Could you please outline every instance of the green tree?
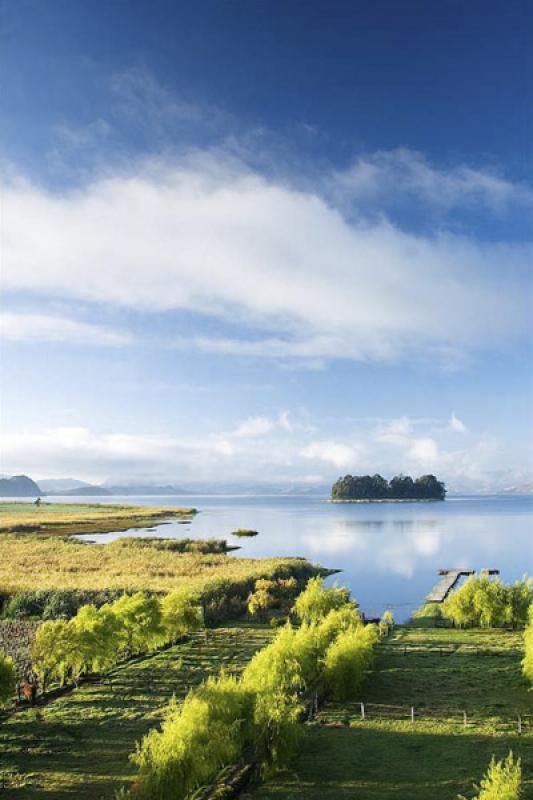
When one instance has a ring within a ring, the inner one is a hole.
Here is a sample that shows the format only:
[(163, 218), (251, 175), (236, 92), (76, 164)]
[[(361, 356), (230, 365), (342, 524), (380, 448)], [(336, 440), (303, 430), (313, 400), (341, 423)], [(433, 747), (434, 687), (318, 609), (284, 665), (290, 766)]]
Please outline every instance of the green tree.
[(306, 686), (301, 663), (296, 652), (295, 641), (295, 633), (290, 626), (285, 626), (278, 634), (273, 642), (255, 655), (246, 668), (243, 675), (244, 687), (255, 694), (254, 719), (254, 742), (262, 761), (268, 766), (279, 766), (287, 764), (293, 752), (300, 735), (298, 720), (303, 707), (299, 698)]
[(7, 656), (0, 650), (0, 704), (4, 704), (10, 700), (13, 696), (16, 688), (16, 671), (14, 662), (12, 658)]
[(81, 607), (76, 615), (69, 623), (76, 646), (72, 661), (72, 671), (75, 678), (84, 672), (91, 671), (104, 671), (112, 666), (117, 660), (117, 651), (121, 641), (122, 629), (121, 621), (115, 613), (113, 605), (107, 604), (98, 609), (94, 605), (88, 604)]
[(376, 626), (368, 625), (340, 633), (330, 646), (326, 652), (324, 662), (324, 678), (328, 690), (336, 700), (343, 701), (354, 699), (373, 662), (375, 645), (379, 638)]
[(161, 601), (162, 626), (164, 631), (164, 638), (168, 641), (174, 641), (187, 633), (200, 629), (203, 625), (202, 612), (197, 601), (193, 596), (186, 592), (178, 591), (174, 591), (164, 596)]
[(32, 649), (32, 667), (40, 682), (44, 692), (50, 680), (56, 680), (62, 685), (66, 682), (71, 670), (76, 651), (76, 643), (72, 628), (66, 620), (45, 621), (37, 630)]
[(529, 621), (524, 634), (524, 647), (525, 653), (522, 662), (522, 669), (524, 674), (528, 679), (529, 681), (533, 683), (533, 605), (530, 605), (529, 610)]
[(245, 745), (251, 741), (253, 697), (236, 678), (224, 677), (217, 679), (211, 678), (195, 691), (190, 693), (180, 707), (174, 700), (170, 705), (160, 730), (153, 730), (145, 736), (131, 760), (139, 767), (139, 796), (151, 800), (178, 800), (185, 797), (197, 787), (206, 783), (221, 767), (237, 758)]
[(121, 650), (129, 655), (151, 649), (160, 641), (163, 630), (162, 625), (162, 616), (160, 603), (156, 596), (149, 596), (142, 592), (138, 592), (132, 595), (124, 595), (112, 604), (113, 612), (121, 624), (122, 638)]
[(323, 578), (317, 576), (308, 581), (306, 589), (298, 596), (294, 605), (294, 610), (297, 616), (301, 621), (310, 623), (317, 622), (328, 614), (331, 610), (339, 608), (347, 603), (349, 599), (349, 592), (344, 588), (340, 588), (336, 586), (324, 588), (323, 583)]

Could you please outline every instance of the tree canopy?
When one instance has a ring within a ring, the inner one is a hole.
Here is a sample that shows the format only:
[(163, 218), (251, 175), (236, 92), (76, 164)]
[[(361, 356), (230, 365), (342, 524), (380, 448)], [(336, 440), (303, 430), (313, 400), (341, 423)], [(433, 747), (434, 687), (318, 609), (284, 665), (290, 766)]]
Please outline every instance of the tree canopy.
[(444, 500), (446, 493), (445, 484), (431, 474), (421, 476), (414, 481), (411, 476), (400, 474), (388, 481), (379, 474), (358, 476), (346, 475), (338, 479), (332, 487), (332, 500), (377, 500), (382, 499), (399, 500), (403, 499), (432, 500)]

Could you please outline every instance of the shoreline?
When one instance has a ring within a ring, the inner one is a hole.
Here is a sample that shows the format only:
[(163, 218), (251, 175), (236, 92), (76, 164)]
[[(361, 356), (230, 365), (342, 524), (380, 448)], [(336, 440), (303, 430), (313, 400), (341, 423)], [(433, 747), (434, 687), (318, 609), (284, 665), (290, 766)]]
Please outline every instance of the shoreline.
[(351, 499), (329, 498), (324, 502), (335, 504), (357, 504), (380, 503), (426, 503), (445, 502), (445, 499), (435, 498), (369, 498)]

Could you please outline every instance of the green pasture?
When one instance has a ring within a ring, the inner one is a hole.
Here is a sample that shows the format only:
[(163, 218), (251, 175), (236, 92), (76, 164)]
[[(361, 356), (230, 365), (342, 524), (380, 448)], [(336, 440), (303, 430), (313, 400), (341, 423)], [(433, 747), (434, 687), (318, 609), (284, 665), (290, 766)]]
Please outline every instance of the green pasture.
[[(343, 800), (456, 800), (458, 793), (473, 797), (472, 783), (479, 782), (493, 754), (502, 758), (511, 749), (523, 759), (524, 799), (533, 798), (533, 695), (521, 674), (520, 663), (523, 654), (522, 633), (497, 630), (406, 627), (399, 628), (379, 646), (375, 669), (362, 688), (360, 699), (364, 704), (365, 719), (361, 718), (360, 703), (324, 705), (315, 723), (307, 725), (306, 735), (291, 768), (245, 793), (242, 800)], [(522, 734), (518, 734), (518, 714), (521, 718)]]
[(5, 800), (72, 800), (97, 800), (113, 797), (114, 791), (134, 778), (135, 769), (129, 762), (129, 756), (142, 736), (161, 721), (165, 708), (172, 696), (183, 697), (189, 689), (223, 668), (230, 672), (239, 672), (253, 654), (271, 640), (272, 632), (266, 626), (241, 626), (209, 630), (206, 641), (204, 633), (195, 634), (191, 640), (160, 653), (117, 668), (100, 680), (87, 684), (42, 708), (19, 712), (0, 724), (0, 782)]

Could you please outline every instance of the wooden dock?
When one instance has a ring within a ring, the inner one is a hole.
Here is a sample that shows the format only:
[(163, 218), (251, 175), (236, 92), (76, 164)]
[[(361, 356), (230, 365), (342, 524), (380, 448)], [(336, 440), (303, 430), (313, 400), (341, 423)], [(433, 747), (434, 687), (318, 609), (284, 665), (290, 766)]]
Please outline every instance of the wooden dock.
[(442, 603), (446, 598), (461, 576), (474, 574), (473, 570), (467, 571), (456, 569), (442, 569), (438, 571), (442, 577), (426, 597), (426, 603)]

